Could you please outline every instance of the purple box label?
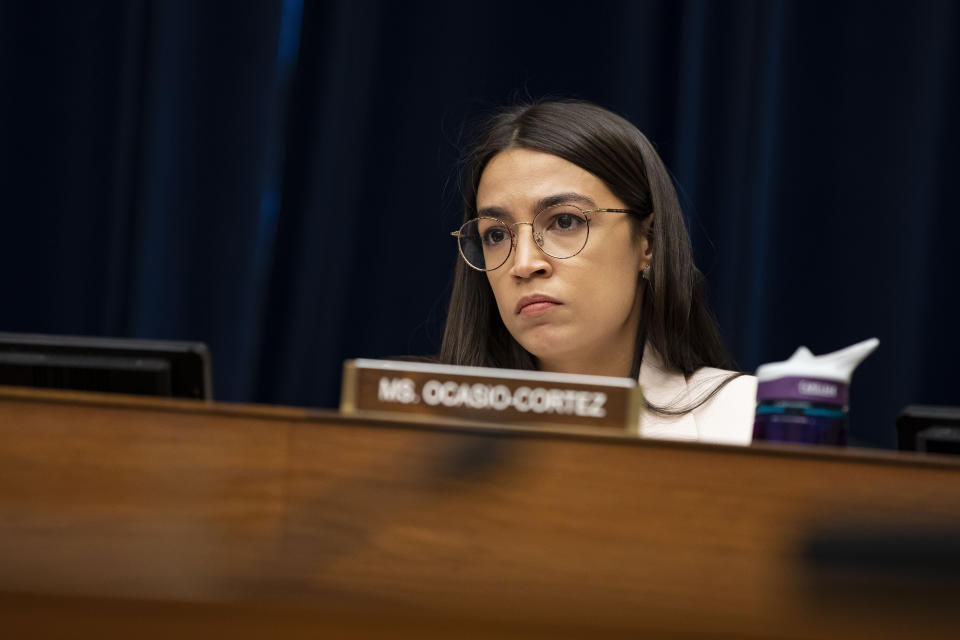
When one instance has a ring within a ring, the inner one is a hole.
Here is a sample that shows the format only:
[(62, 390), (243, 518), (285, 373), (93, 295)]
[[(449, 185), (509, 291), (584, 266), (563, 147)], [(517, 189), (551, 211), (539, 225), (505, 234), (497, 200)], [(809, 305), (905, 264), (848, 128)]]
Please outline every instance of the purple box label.
[(759, 402), (774, 400), (801, 400), (816, 403), (823, 403), (841, 406), (847, 406), (849, 385), (838, 381), (803, 377), (784, 377), (778, 379), (759, 383), (757, 397)]

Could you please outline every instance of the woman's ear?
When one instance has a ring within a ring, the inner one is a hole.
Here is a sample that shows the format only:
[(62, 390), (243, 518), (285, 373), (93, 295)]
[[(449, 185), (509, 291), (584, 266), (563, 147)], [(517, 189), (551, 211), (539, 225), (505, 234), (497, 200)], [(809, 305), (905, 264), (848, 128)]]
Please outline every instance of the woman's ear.
[(645, 241), (644, 246), (644, 253), (645, 263), (648, 267), (652, 261), (653, 253), (653, 231), (654, 213), (651, 213), (643, 223), (643, 237)]
[(637, 249), (636, 255), (637, 261), (636, 266), (638, 273), (643, 273), (645, 269), (648, 269), (652, 263), (653, 255), (652, 240), (653, 242), (652, 223), (653, 214), (651, 214), (638, 222), (634, 219), (634, 229), (633, 240)]
[(649, 284), (651, 280), (651, 269), (653, 258), (653, 223), (654, 215), (652, 212), (644, 223), (643, 228), (643, 256), (641, 264), (641, 277)]

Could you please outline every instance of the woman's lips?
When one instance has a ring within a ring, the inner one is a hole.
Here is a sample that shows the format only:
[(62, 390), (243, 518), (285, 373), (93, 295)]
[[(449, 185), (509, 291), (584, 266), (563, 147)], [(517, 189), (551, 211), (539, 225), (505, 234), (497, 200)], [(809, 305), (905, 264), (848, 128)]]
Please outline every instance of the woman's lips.
[(517, 314), (526, 315), (537, 315), (545, 312), (561, 304), (559, 301), (548, 296), (542, 295), (535, 295), (521, 298), (518, 302), (515, 310)]
[(544, 302), (538, 302), (536, 303), (532, 303), (523, 307), (520, 312), (521, 315), (536, 315), (560, 305), (558, 303)]

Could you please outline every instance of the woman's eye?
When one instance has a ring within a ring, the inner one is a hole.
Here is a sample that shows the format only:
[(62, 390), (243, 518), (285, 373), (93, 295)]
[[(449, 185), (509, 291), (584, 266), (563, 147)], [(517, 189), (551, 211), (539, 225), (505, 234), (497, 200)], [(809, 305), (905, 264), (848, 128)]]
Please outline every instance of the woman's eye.
[(503, 229), (495, 228), (486, 230), (483, 235), (483, 241), (485, 245), (492, 246), (504, 241), (507, 234)]
[(579, 216), (571, 213), (560, 213), (553, 216), (547, 228), (548, 230), (563, 231), (577, 231), (584, 222)]

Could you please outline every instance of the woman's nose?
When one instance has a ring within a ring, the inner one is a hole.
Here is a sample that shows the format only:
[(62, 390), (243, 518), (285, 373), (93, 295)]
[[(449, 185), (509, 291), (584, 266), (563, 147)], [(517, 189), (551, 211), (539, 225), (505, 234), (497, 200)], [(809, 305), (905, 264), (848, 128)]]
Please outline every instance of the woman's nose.
[(532, 227), (527, 223), (517, 224), (516, 243), (513, 254), (513, 263), (510, 269), (511, 275), (521, 278), (528, 278), (534, 275), (547, 275), (552, 272), (552, 267), (548, 257), (540, 249), (535, 242), (534, 235), (531, 231)]

